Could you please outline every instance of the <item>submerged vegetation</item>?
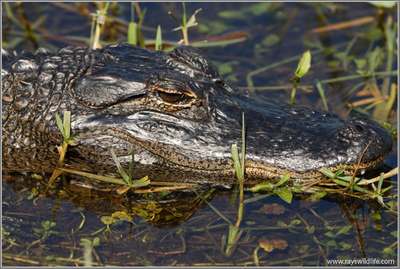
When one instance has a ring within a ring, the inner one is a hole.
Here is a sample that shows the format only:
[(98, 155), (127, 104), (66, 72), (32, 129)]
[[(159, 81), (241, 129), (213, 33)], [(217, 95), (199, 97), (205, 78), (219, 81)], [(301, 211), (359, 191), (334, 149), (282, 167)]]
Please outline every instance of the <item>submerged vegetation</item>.
[[(40, 175), (32, 175), (33, 186), (25, 185), (19, 189), (29, 198), (17, 203), (37, 203), (45, 192), (58, 202), (64, 196), (77, 204), (73, 214), (75, 223), (63, 225), (53, 219), (43, 220), (32, 229), (32, 234), (20, 236), (15, 228), (26, 229), (23, 225), (12, 227), (2, 226), (3, 259), (7, 265), (149, 265), (158, 264), (207, 266), (212, 265), (324, 265), (329, 258), (373, 255), (386, 258), (395, 259), (397, 251), (397, 189), (392, 180), (398, 174), (398, 166), (378, 175), (345, 175), (344, 171), (320, 170), (327, 178), (302, 187), (292, 183), (297, 180), (283, 174), (277, 182), (265, 181), (245, 191), (245, 120), (243, 114), (240, 153), (237, 145), (232, 145), (232, 165), (238, 181), (238, 194), (234, 191), (235, 206), (226, 206), (224, 212), (209, 201), (216, 191), (201, 192), (194, 184), (180, 183), (154, 182), (149, 178), (134, 179), (134, 151), (129, 169), (122, 167), (115, 153), (110, 150), (119, 178), (93, 174), (64, 167), (68, 147), (75, 142), (70, 127), (71, 115), (67, 110), (62, 118), (57, 114), (55, 120), (63, 138), (59, 150), (60, 156), (58, 164), (49, 180)], [(230, 45), (251, 46), (242, 58), (216, 57), (218, 69), (227, 79), (242, 85), (239, 89), (255, 95), (269, 94), (285, 98), (290, 103), (307, 103), (309, 95), (314, 94), (319, 100), (316, 106), (327, 111), (341, 111), (341, 114), (358, 113), (370, 115), (384, 126), (397, 138), (396, 119), (397, 75), (396, 52), (397, 27), (391, 7), (371, 5), (369, 15), (354, 19), (332, 22), (336, 11), (353, 8), (342, 3), (316, 3), (303, 5), (322, 22), (322, 26), (304, 30), (302, 49), (291, 50), (286, 35), (299, 13), (294, 9), (284, 13), (281, 3), (252, 3), (239, 9), (229, 8), (218, 10), (214, 18), (205, 19), (207, 9), (193, 8), (184, 3), (176, 9), (170, 9), (164, 15), (175, 23), (172, 30), (158, 21), (155, 27), (149, 25), (153, 10), (143, 8), (139, 2), (128, 5), (129, 21), (120, 16), (122, 4), (105, 2), (72, 4), (58, 3), (48, 4), (60, 9), (81, 16), (90, 22), (90, 35), (54, 34), (44, 28), (47, 18), (44, 14), (32, 22), (23, 3), (3, 3), (3, 44), (8, 48), (23, 47), (26, 41), (34, 48), (41, 46), (53, 48), (59, 44), (84, 44), (96, 49), (118, 40), (149, 49), (168, 51), (179, 45), (213, 48), (218, 52)], [(83, 195), (78, 201), (72, 192), (62, 189), (54, 182), (67, 174), (73, 174), (114, 187), (115, 193)], [(178, 190), (195, 188), (196, 196), (189, 202), (182, 200), (190, 209), (163, 202)], [(336, 208), (320, 212), (311, 206), (317, 201), (324, 201), (323, 197), (339, 197), (341, 211), (348, 221), (337, 218)], [(203, 210), (184, 224), (172, 229), (163, 231), (148, 227), (148, 223), (173, 223), (178, 220), (187, 220), (202, 202), (211, 210)], [(81, 208), (89, 204), (90, 200), (111, 203), (106, 213), (102, 207), (89, 224), (89, 213)], [(274, 62), (247, 62), (245, 57), (264, 59), (271, 56), (278, 46), (285, 47), (285, 55)], [(267, 14), (273, 22), (261, 36), (254, 34), (260, 29), (250, 23)], [(365, 200), (369, 206), (370, 224), (360, 220), (358, 208)], [(103, 244), (113, 244), (122, 243), (115, 255), (104, 250)], [(386, 231), (385, 237), (368, 236), (373, 248), (365, 244), (365, 230), (373, 234)], [(133, 255), (126, 252), (130, 245), (129, 240), (139, 240), (133, 251), (145, 255)], [(62, 246), (52, 250), (46, 249), (51, 240), (62, 241)], [(132, 205), (127, 200), (132, 195), (140, 195), (142, 201)], [(184, 254), (197, 256), (200, 260), (174, 259)], [(291, 212), (290, 207), (299, 207), (302, 202), (307, 205), (298, 212)], [(329, 36), (336, 33), (340, 42), (330, 43)], [(282, 77), (284, 82), (272, 80), (267, 83), (265, 77)], [(338, 103), (335, 91), (345, 96), (344, 102)], [(292, 36), (290, 42), (301, 42), (301, 36)], [(246, 25), (239, 32), (234, 29), (237, 24)], [(197, 252), (203, 249), (211, 250), (202, 255)], [(47, 253), (35, 258), (34, 253)], [(275, 203), (266, 203), (267, 197)], [(60, 249), (67, 245), (68, 252)], [(359, 27), (364, 27), (366, 31), (358, 31)], [(128, 238), (120, 240), (128, 232)], [(53, 211), (61, 210), (54, 205)], [(236, 222), (231, 221), (236, 213)]]

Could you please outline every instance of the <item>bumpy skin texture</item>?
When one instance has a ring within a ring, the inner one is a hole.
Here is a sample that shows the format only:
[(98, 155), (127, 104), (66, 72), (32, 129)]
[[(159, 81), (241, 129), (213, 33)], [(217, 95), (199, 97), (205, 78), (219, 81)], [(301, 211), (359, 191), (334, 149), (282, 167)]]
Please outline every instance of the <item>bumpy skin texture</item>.
[(233, 143), (240, 143), (241, 133), (241, 112), (245, 113), (246, 131), (246, 172), (248, 183), (289, 173), (293, 178), (302, 180), (319, 177), (318, 169), (323, 167), (351, 169), (367, 169), (377, 165), (390, 150), (392, 146), (391, 137), (375, 123), (367, 119), (353, 118), (344, 120), (333, 114), (317, 111), (304, 107), (262, 102), (235, 94), (209, 63), (198, 51), (188, 47), (181, 47), (170, 53), (153, 52), (121, 44), (94, 51), (82, 48), (66, 48), (54, 53), (48, 53), (41, 50), (35, 54), (3, 55), (2, 81), (3, 85), (3, 168), (10, 171), (52, 171), (58, 158), (56, 147), (61, 142), (61, 136), (55, 125), (54, 114), (69, 110), (72, 115), (72, 132), (76, 137), (77, 144), (68, 150), (66, 163), (75, 168), (102, 173), (110, 173), (117, 171), (109, 153), (110, 148), (117, 152), (121, 162), (126, 164), (130, 159), (130, 150), (135, 152), (135, 171), (137, 175), (150, 174), (154, 179), (227, 184), (234, 182), (230, 148)]

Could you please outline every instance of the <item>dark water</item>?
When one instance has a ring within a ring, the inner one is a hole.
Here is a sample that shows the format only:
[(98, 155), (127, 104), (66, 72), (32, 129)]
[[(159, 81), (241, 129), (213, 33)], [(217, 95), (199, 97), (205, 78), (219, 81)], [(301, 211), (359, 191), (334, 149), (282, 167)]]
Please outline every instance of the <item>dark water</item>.
[[(273, 195), (246, 204), (242, 227), (243, 233), (231, 257), (224, 256), (224, 244), (228, 231), (228, 223), (216, 212), (215, 208), (234, 224), (237, 208), (233, 191), (216, 191), (199, 190), (195, 193), (183, 193), (135, 197), (115, 196), (66, 185), (43, 196), (45, 185), (42, 180), (32, 179), (31, 175), (3, 175), (3, 265), (82, 265), (84, 253), (81, 239), (100, 239), (92, 252), (94, 265), (255, 265), (254, 254), (260, 241), (279, 242), (281, 246), (268, 253), (261, 248), (257, 252), (260, 265), (326, 265), (329, 259), (356, 259), (369, 258), (397, 260), (397, 179), (392, 177), (393, 188), (386, 199), (394, 210), (384, 208), (374, 201), (367, 201), (339, 196), (330, 196), (318, 201), (311, 201), (308, 196), (297, 195), (290, 205)], [(374, 23), (321, 34), (311, 34), (312, 29), (330, 24), (378, 14), (377, 8), (363, 3), (310, 4), (302, 3), (252, 3), (188, 3), (188, 14), (199, 8), (203, 8), (197, 17), (200, 26), (189, 31), (190, 41), (209, 40), (227, 33), (246, 34), (246, 41), (223, 47), (210, 47), (201, 49), (219, 68), (231, 85), (238, 90), (247, 91), (246, 76), (252, 71), (294, 57), (309, 48), (313, 51), (312, 71), (301, 82), (309, 91), (298, 91), (296, 102), (323, 109), (322, 101), (314, 85), (315, 81), (356, 74), (356, 68), (351, 59), (345, 67), (338, 56), (354, 41), (351, 54), (360, 59), (377, 46), (384, 46), (383, 38), (368, 37), (377, 28)], [(95, 11), (95, 4), (73, 4), (26, 3), (8, 5), (19, 25), (10, 18), (7, 7), (3, 5), (3, 43), (5, 47), (31, 51), (40, 45), (52, 49), (70, 45), (86, 45), (90, 35), (90, 19), (87, 14)], [(251, 93), (258, 98), (288, 101), (290, 91), (261, 88), (289, 84), (297, 63), (296, 59), (261, 72), (253, 77), (255, 91)], [(144, 34), (147, 39), (154, 39), (156, 25), (162, 25), (164, 40), (178, 41), (180, 34), (170, 30), (178, 25), (167, 13), (172, 10), (176, 17), (181, 16), (181, 5), (174, 3), (142, 3), (141, 8), (146, 9)], [(345, 117), (350, 111), (347, 104), (360, 98), (348, 93), (360, 80), (351, 80), (324, 85), (329, 109)], [(102, 39), (110, 42), (125, 41), (126, 22), (130, 20), (130, 5), (122, 2), (108, 11), (121, 20), (107, 25)], [(120, 220), (106, 227), (107, 217), (116, 212), (127, 212), (132, 219), (128, 221)], [(385, 161), (385, 172), (397, 165), (397, 155), (394, 149)], [(29, 23), (33, 28), (33, 37), (26, 34)], [(245, 198), (250, 199), (259, 195), (246, 192)], [(393, 116), (390, 120), (395, 126), (397, 121)], [(377, 78), (378, 85), (382, 84), (382, 78)], [(51, 221), (55, 227), (47, 227)]]

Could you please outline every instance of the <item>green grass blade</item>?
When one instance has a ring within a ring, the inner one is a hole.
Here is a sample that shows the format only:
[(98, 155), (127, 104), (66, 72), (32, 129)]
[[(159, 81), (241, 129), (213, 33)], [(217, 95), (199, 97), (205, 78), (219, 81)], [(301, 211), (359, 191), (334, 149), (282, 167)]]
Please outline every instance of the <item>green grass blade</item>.
[(377, 190), (378, 193), (381, 193), (383, 183), (384, 177), (383, 178), (384, 173), (381, 173), (379, 178)]
[(333, 173), (330, 169), (326, 168), (322, 168), (318, 171), (320, 172), (326, 176), (331, 179), (334, 179), (336, 177), (335, 173)]
[(202, 41), (198, 41), (194, 42), (191, 43), (191, 46), (200, 48), (213, 47), (221, 47), (229, 45), (238, 43), (243, 42), (247, 40), (247, 37), (240, 37), (236, 38), (227, 40), (211, 41), (206, 40)]
[(245, 117), (243, 111), (242, 114), (242, 140), (241, 157), (241, 169), (240, 180), (242, 181), (244, 180), (245, 166), (245, 154), (246, 150), (245, 133)]
[(134, 152), (132, 148), (131, 153), (131, 161), (129, 162), (128, 173), (130, 175), (127, 175), (131, 178), (133, 178), (134, 174)]
[(233, 225), (231, 221), (224, 215), (215, 207), (210, 203), (202, 196), (195, 190), (194, 191), (194, 192), (197, 196), (199, 198), (209, 206), (214, 212), (215, 213), (223, 220), (230, 225)]
[(275, 184), (274, 183), (274, 187), (278, 187), (283, 185), (284, 184), (288, 181), (289, 181), (290, 177), (288, 174), (284, 174), (286, 175), (281, 176), (280, 180)]
[(128, 27), (128, 43), (134, 46), (136, 46), (138, 43), (138, 39), (137, 41), (138, 32), (137, 34), (138, 28), (137, 23), (133, 22), (129, 22)]
[(317, 81), (316, 86), (322, 101), (324, 109), (327, 111), (329, 110), (326, 97), (325, 95), (325, 91), (323, 87), (321, 82), (319, 81)]
[(140, 47), (144, 48), (145, 46), (145, 39), (142, 30), (142, 28), (145, 16), (147, 10), (145, 8), (141, 13), (139, 17), (138, 28), (137, 34), (138, 38), (138, 43)]
[(229, 229), (228, 234), (226, 248), (225, 254), (229, 257), (232, 253), (243, 231), (240, 228), (233, 225), (229, 225)]
[(125, 171), (121, 165), (113, 149), (110, 149), (110, 152), (115, 164), (116, 164), (117, 168), (118, 171), (121, 176), (127, 185), (131, 185), (132, 184), (132, 180), (131, 179)]
[(240, 165), (238, 149), (236, 144), (233, 144), (231, 147), (231, 155), (233, 160), (235, 172), (238, 177), (241, 177), (241, 169)]
[[(356, 185), (354, 185), (353, 188), (353, 190), (364, 193), (371, 195), (373, 194), (369, 191), (363, 188)], [(338, 179), (333, 179), (334, 182), (339, 185), (342, 186), (349, 188), (350, 186), (350, 184), (346, 182), (342, 181)]]
[(155, 48), (156, 51), (158, 51), (162, 50), (162, 31), (160, 25), (158, 25), (156, 33)]
[(70, 138), (71, 126), (71, 112), (69, 111), (64, 111), (63, 128), (64, 128), (65, 140), (68, 140)]
[(185, 2), (182, 2), (183, 13), (182, 14), (182, 27), (186, 27), (187, 20), (187, 16)]
[(137, 188), (147, 186), (151, 183), (149, 178), (147, 177), (149, 176), (146, 176), (142, 178), (137, 180), (133, 180), (131, 185), (129, 186), (132, 188)]
[(126, 183), (121, 179), (107, 176), (103, 176), (90, 173), (76, 170), (72, 169), (64, 168), (56, 168), (61, 171), (68, 173), (82, 176), (86, 178), (98, 181), (100, 181), (108, 183), (122, 185), (126, 185)]
[(61, 118), (58, 113), (55, 114), (56, 124), (62, 135), (65, 140), (65, 134), (64, 129), (63, 122)]

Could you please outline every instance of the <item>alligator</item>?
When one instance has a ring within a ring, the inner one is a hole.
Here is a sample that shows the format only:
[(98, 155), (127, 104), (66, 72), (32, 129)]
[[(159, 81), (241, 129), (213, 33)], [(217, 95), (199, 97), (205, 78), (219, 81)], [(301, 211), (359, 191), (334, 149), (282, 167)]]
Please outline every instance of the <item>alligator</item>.
[(392, 147), (392, 138), (380, 125), (364, 117), (351, 117), (344, 119), (332, 113), (319, 111), (303, 106), (285, 104), (272, 101), (262, 101), (234, 91), (219, 74), (214, 66), (196, 49), (185, 46), (179, 47), (170, 52), (152, 51), (123, 44), (117, 44), (94, 50), (81, 47), (65, 47), (54, 53), (41, 49), (33, 53), (2, 52), (2, 90), (2, 143), (3, 171), (51, 173), (59, 160), (57, 147), (63, 139), (55, 121), (55, 114), (71, 111), (71, 128), (75, 143), (68, 148), (66, 165), (75, 169), (103, 174), (115, 174), (117, 169), (110, 153), (112, 148), (123, 166), (128, 166), (133, 154), (135, 176), (148, 175), (154, 180), (232, 185), (236, 181), (231, 156), (231, 144), (238, 144), (240, 149), (243, 113), (246, 130), (246, 157), (245, 168), (246, 184), (254, 184), (266, 179), (275, 180), (285, 174), (300, 183), (322, 178), (320, 168), (328, 168), (333, 171), (342, 170), (349, 175), (378, 167)]

